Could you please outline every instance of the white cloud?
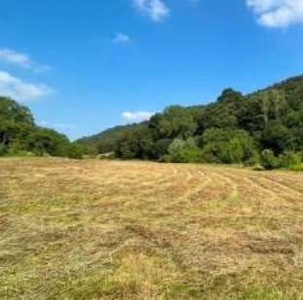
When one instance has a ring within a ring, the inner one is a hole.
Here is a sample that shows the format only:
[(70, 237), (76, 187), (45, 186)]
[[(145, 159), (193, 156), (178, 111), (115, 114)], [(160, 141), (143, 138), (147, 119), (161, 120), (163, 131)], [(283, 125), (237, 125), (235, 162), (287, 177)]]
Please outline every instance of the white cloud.
[(162, 20), (170, 14), (170, 10), (169, 8), (163, 0), (133, 0), (134, 5), (139, 11), (153, 20), (153, 21), (158, 22), (162, 21)]
[(41, 65), (35, 62), (31, 59), (30, 55), (23, 53), (18, 52), (14, 50), (6, 48), (0, 48), (0, 62), (2, 62), (18, 66), (23, 68), (30, 69), (34, 71), (39, 72), (46, 71), (50, 69), (50, 67), (46, 65)]
[(125, 121), (130, 122), (140, 122), (149, 120), (154, 114), (153, 112), (141, 111), (127, 111), (122, 113), (122, 117)]
[(11, 97), (19, 101), (34, 100), (44, 96), (50, 95), (54, 91), (46, 85), (37, 83), (29, 83), (22, 80), (13, 76), (9, 73), (4, 71), (0, 71), (0, 95), (7, 96)]
[(112, 41), (113, 43), (120, 44), (126, 44), (130, 42), (131, 40), (130, 36), (126, 35), (128, 34), (121, 33), (117, 33), (113, 40)]
[(258, 22), (262, 25), (269, 27), (277, 28), (282, 27), (287, 27), (293, 24), (303, 23), (303, 0), (246, 0), (248, 7), (252, 8), (256, 14), (258, 19)]

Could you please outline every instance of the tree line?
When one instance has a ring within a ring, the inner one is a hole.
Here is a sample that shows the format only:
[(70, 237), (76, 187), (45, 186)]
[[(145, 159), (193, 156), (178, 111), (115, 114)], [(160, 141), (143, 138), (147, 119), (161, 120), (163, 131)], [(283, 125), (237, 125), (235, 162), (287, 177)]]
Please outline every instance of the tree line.
[(172, 106), (167, 108), (161, 113), (156, 114), (147, 122), (114, 128), (97, 135), (80, 140), (80, 144), (92, 146), (100, 153), (112, 152), (115, 157), (123, 159), (139, 159), (179, 163), (194, 162), (255, 165), (262, 164), (267, 170), (282, 167), (294, 167), (300, 165), (303, 159), (303, 75), (285, 81), (260, 91), (246, 95), (229, 88), (223, 91), (216, 102), (201, 106), (191, 107)]

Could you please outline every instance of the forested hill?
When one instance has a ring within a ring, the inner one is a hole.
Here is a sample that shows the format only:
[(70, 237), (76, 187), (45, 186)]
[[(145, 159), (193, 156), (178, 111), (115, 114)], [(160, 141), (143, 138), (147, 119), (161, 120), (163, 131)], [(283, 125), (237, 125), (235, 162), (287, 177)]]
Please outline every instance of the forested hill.
[(0, 156), (6, 155), (10, 155), (14, 156), (19, 155), (40, 155), (63, 156), (74, 158), (81, 158), (83, 151), (79, 145), (70, 142), (68, 138), (64, 135), (59, 133), (54, 130), (37, 126), (34, 121), (34, 118), (30, 110), (26, 107), (7, 97), (0, 97)]
[(265, 89), (246, 95), (232, 89), (224, 90), (216, 102), (196, 107), (190, 107), (172, 106), (153, 116), (149, 122), (113, 128), (97, 135), (79, 140), (82, 144), (94, 146), (101, 153), (114, 151), (117, 157), (128, 159), (134, 158), (182, 162), (189, 161), (194, 161), (232, 163), (252, 163), (259, 160), (261, 156), (265, 156), (270, 160), (274, 161), (279, 155), (298, 157), (303, 149), (303, 76), (298, 76), (273, 85)]
[(86, 145), (87, 145), (96, 149), (98, 153), (106, 153), (114, 151), (116, 146), (117, 140), (118, 140), (134, 128), (138, 128), (144, 126), (146, 126), (147, 122), (144, 123), (131, 125), (119, 126), (117, 126), (113, 128), (108, 129), (98, 134), (87, 137), (85, 137), (77, 141), (81, 144)]

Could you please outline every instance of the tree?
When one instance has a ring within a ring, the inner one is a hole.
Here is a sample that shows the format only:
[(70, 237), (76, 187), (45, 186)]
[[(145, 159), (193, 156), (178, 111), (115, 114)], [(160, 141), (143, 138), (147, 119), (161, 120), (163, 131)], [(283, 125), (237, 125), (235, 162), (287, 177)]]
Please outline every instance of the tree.
[(77, 143), (71, 143), (67, 148), (67, 156), (72, 159), (82, 159), (83, 157), (84, 151), (83, 146), (82, 146)]
[(262, 132), (265, 128), (266, 126), (264, 120), (264, 114), (262, 110), (262, 99), (257, 95), (248, 95), (246, 101), (243, 101), (238, 113), (238, 127), (248, 132), (252, 135), (256, 136), (256, 133)]
[(151, 158), (152, 148), (153, 150), (153, 144), (152, 135), (150, 131), (144, 126), (136, 127), (131, 129), (127, 132), (118, 140), (115, 151), (115, 155), (120, 158), (127, 159), (147, 159)]
[(68, 138), (65, 136), (56, 132), (56, 131), (46, 128), (41, 128), (37, 127), (30, 135), (27, 142), (27, 150), (33, 152), (38, 155), (42, 155), (47, 154), (53, 156), (68, 156), (68, 148), (70, 145)]
[(25, 133), (27, 133), (35, 127), (34, 120), (32, 115), (28, 108), (20, 105), (15, 101), (11, 99), (3, 97), (0, 97), (0, 144), (4, 147), (11, 147), (12, 143), (21, 144), (26, 138)]
[(237, 105), (241, 105), (241, 104), (244, 99), (243, 95), (239, 92), (232, 89), (232, 88), (228, 88), (224, 90), (223, 91), (217, 100), (220, 103), (229, 103)]
[(201, 151), (197, 145), (196, 144), (195, 140), (191, 137), (186, 140), (179, 139), (175, 139), (170, 146), (168, 151), (169, 153), (169, 160), (172, 162), (179, 163), (183, 163), (198, 162), (201, 158)]
[(139, 139), (137, 134), (133, 132), (129, 132), (131, 133), (126, 133), (117, 143), (115, 151), (115, 155), (120, 158), (125, 159), (133, 159), (138, 157), (139, 149), (140, 148), (139, 143)]
[(271, 88), (273, 89), (268, 89), (258, 94), (258, 96), (261, 100), (262, 106), (262, 110), (264, 122), (266, 128), (268, 125), (270, 120), (276, 120), (276, 121), (280, 120), (281, 114), (283, 110), (287, 109), (287, 103), (285, 99), (285, 94), (283, 90), (275, 89), (277, 88)]
[(264, 131), (262, 135), (262, 139), (261, 142), (263, 149), (270, 149), (277, 155), (281, 153), (285, 150), (293, 150), (295, 147), (295, 138), (291, 131), (281, 123), (279, 121), (276, 121), (269, 123), (267, 127)]
[(202, 110), (198, 119), (198, 131), (201, 135), (206, 129), (213, 128), (237, 128), (239, 123), (238, 119), (240, 110), (244, 103), (245, 99), (243, 95), (239, 92), (235, 91), (232, 89), (225, 89), (222, 93), (218, 98), (217, 102), (209, 105)]
[(169, 139), (161, 139), (153, 142), (152, 147), (150, 153), (150, 158), (154, 160), (158, 160), (165, 155), (168, 154), (169, 148), (173, 140)]
[(205, 131), (200, 141), (200, 145), (202, 148), (202, 157), (204, 161), (209, 162), (217, 162), (230, 164), (235, 163), (247, 163), (256, 155), (257, 149), (255, 142), (249, 134), (243, 130), (223, 129), (212, 128)]
[(194, 114), (191, 110), (184, 108), (180, 106), (171, 106), (164, 110), (163, 114), (157, 114), (151, 118), (149, 123), (149, 127), (152, 131), (155, 138), (158, 139), (171, 139), (179, 137), (181, 138), (185, 138), (194, 134), (197, 128), (197, 125), (194, 119)]

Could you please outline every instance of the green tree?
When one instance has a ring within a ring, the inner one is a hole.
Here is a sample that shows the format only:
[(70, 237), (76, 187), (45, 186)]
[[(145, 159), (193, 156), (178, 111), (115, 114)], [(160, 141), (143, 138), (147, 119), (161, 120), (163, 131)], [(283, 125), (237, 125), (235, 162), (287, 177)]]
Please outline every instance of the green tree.
[(194, 134), (197, 128), (197, 125), (195, 121), (195, 115), (193, 111), (179, 106), (172, 106), (164, 110), (163, 114), (157, 114), (151, 118), (149, 123), (149, 127), (152, 131), (155, 138), (158, 139), (171, 139), (179, 137), (181, 138), (185, 138)]
[(242, 130), (212, 128), (205, 131), (200, 141), (200, 145), (202, 148), (202, 157), (204, 161), (209, 162), (217, 162), (230, 164), (235, 163), (246, 163), (256, 156), (257, 149), (255, 143), (251, 136), (246, 132)]
[(153, 142), (152, 147), (150, 153), (150, 158), (156, 160), (158, 160), (165, 155), (168, 154), (169, 148), (173, 140), (169, 139), (161, 139)]
[(77, 143), (72, 143), (67, 146), (67, 157), (71, 158), (72, 159), (82, 159), (84, 154), (85, 150), (82, 145), (80, 145)]
[(169, 153), (169, 159), (171, 162), (178, 163), (184, 163), (197, 162), (201, 160), (201, 151), (193, 138), (189, 138), (185, 140), (179, 139), (175, 139), (171, 144), (168, 151)]
[(0, 145), (8, 147), (11, 147), (12, 143), (18, 144), (19, 143), (21, 144), (24, 139), (26, 139), (26, 134), (35, 127), (34, 121), (33, 117), (28, 108), (20, 105), (15, 101), (11, 99), (3, 97), (0, 97)]
[(274, 122), (269, 123), (262, 135), (262, 139), (261, 141), (263, 149), (271, 149), (276, 155), (281, 153), (285, 150), (293, 150), (295, 147), (295, 138), (291, 130), (278, 121), (274, 121)]
[(42, 155), (47, 154), (53, 156), (67, 156), (70, 143), (67, 137), (61, 134), (60, 134), (53, 130), (46, 128), (37, 128), (29, 135), (27, 143), (27, 150), (31, 151), (38, 155)]

